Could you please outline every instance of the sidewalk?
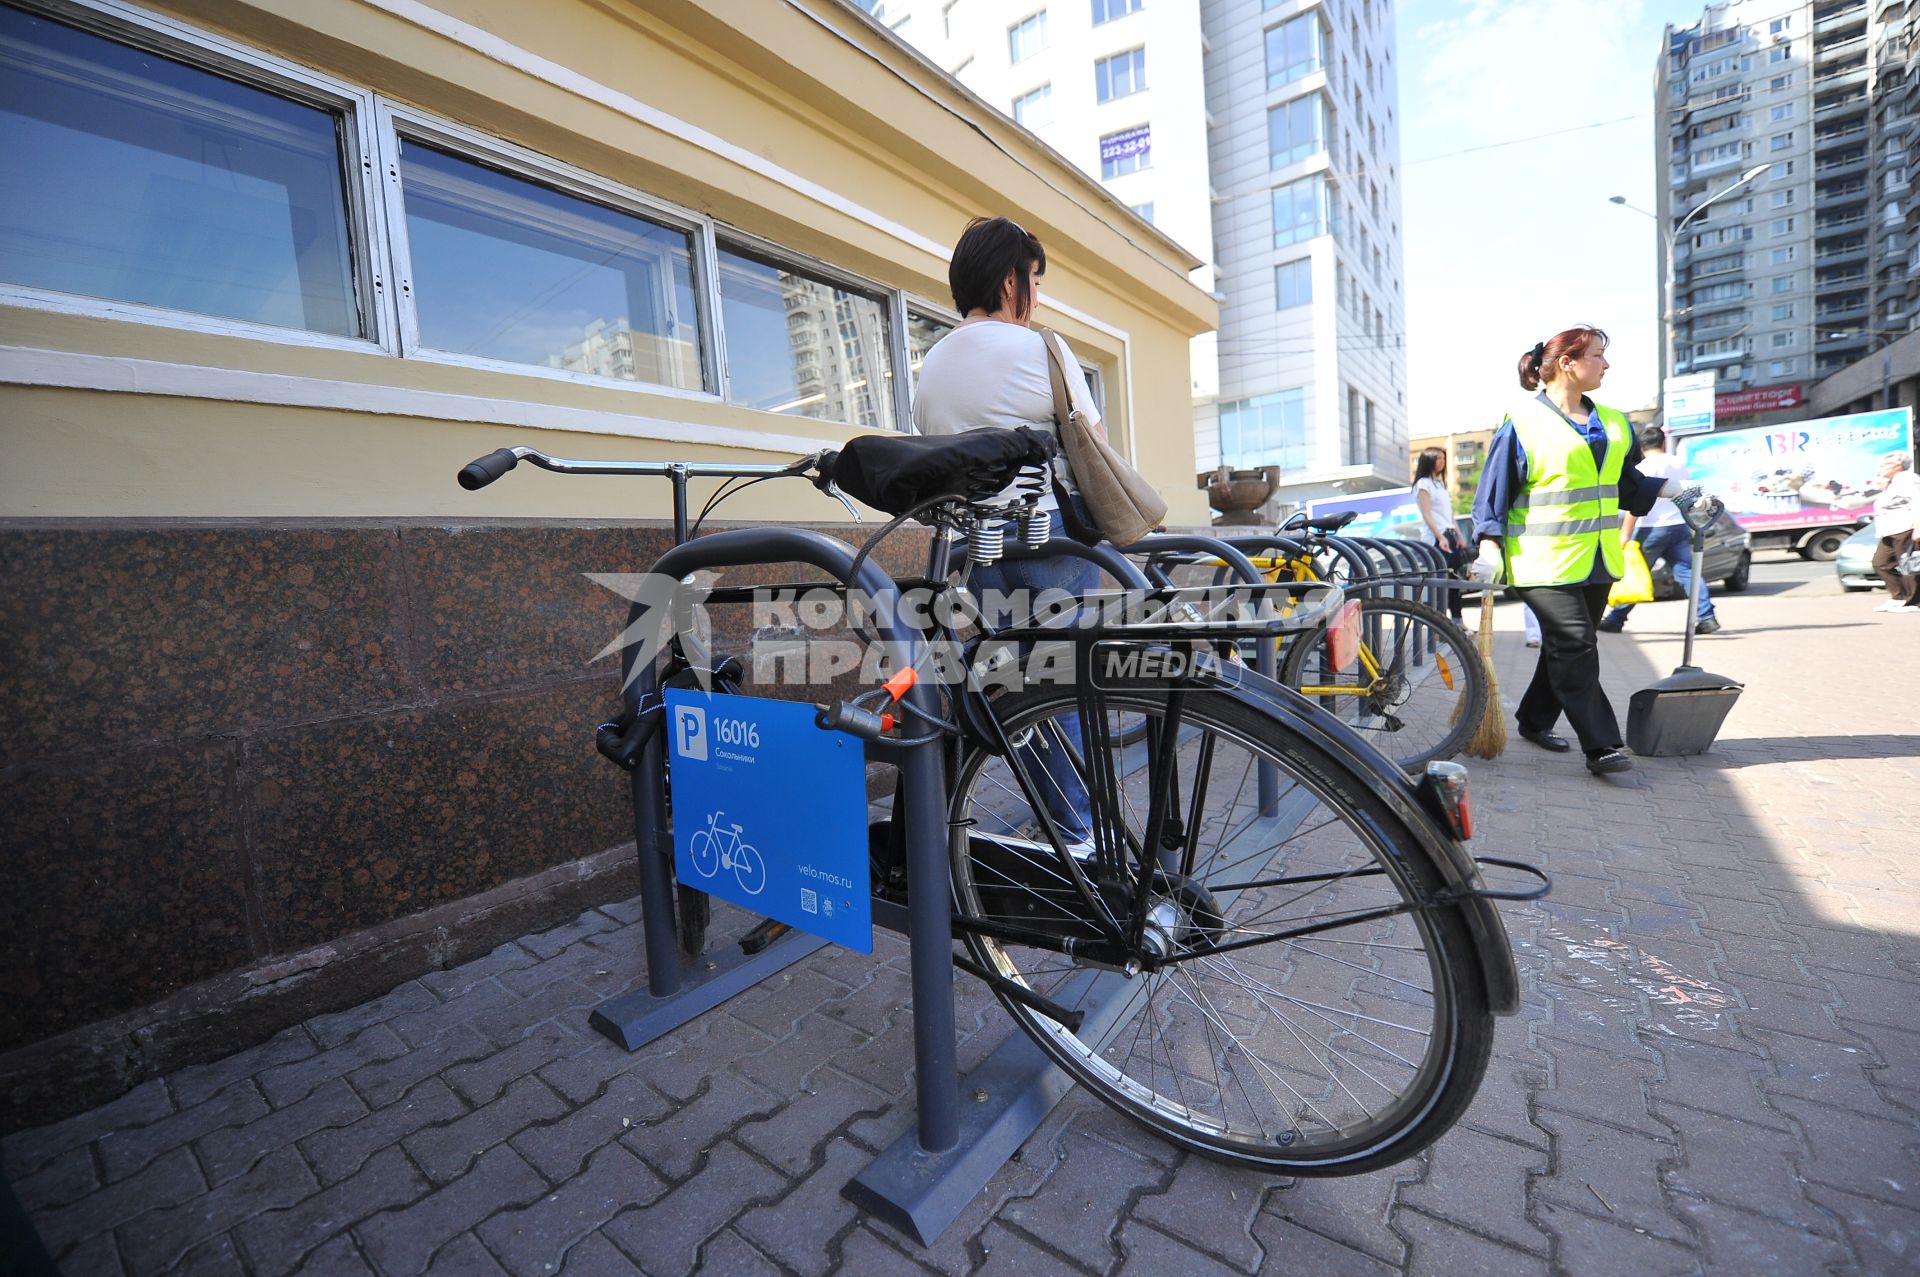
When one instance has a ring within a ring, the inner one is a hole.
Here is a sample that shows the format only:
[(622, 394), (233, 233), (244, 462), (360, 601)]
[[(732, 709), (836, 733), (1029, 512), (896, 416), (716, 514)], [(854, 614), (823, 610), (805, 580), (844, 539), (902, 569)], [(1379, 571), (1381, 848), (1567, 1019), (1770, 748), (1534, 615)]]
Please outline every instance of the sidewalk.
[[(643, 979), (637, 901), (612, 905), (226, 1059), (151, 1081), (99, 1109), (5, 1140), (0, 1162), (68, 1277), (99, 1273), (484, 1274), (1046, 1272), (1391, 1274), (1911, 1273), (1920, 1262), (1920, 726), (1920, 620), (1872, 614), (1873, 596), (1750, 595), (1719, 600), (1727, 630), (1696, 645), (1697, 663), (1749, 683), (1714, 752), (1698, 758), (1642, 760), (1635, 773), (1605, 781), (1514, 738), (1506, 758), (1473, 765), (1479, 851), (1543, 862), (1556, 883), (1547, 901), (1504, 907), (1523, 977), (1523, 1013), (1502, 1023), (1487, 1083), (1464, 1121), (1421, 1158), (1359, 1179), (1276, 1180), (1180, 1156), (1076, 1091), (931, 1251), (863, 1219), (839, 1195), (843, 1184), (913, 1121), (906, 945), (880, 932), (873, 959), (831, 948), (665, 1040), (629, 1056), (586, 1028), (588, 1009)], [(1679, 602), (1640, 607), (1627, 634), (1601, 636), (1615, 705), (1679, 662)], [(964, 977), (959, 985), (962, 1068), (981, 1060), (1007, 1031), (999, 1007)], [(1509, 707), (1532, 672), (1516, 607), (1499, 608), (1498, 674)]]

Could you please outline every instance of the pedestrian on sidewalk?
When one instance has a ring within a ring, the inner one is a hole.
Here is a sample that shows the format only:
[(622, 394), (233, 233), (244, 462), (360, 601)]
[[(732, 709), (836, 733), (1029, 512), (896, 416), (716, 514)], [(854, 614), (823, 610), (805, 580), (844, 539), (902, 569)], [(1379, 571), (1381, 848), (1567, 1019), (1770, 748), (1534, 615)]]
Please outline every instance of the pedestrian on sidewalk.
[[(1628, 513), (1623, 520), (1622, 540), (1637, 540), (1649, 565), (1664, 559), (1683, 594), (1689, 590), (1694, 569), (1690, 527), (1672, 501), (1661, 497), (1643, 519)], [(1639, 473), (1649, 478), (1676, 479), (1684, 483), (1692, 481), (1683, 463), (1668, 453), (1665, 431), (1657, 425), (1647, 425), (1637, 435), (1643, 455)], [(1720, 629), (1705, 578), (1699, 582), (1698, 603), (1693, 621), (1696, 634), (1712, 634)], [(1621, 632), (1634, 604), (1613, 606), (1598, 624), (1599, 631)]]
[[(1447, 450), (1434, 445), (1423, 450), (1417, 460), (1413, 487), (1420, 517), (1419, 534), (1423, 541), (1436, 547), (1447, 559), (1450, 568), (1456, 572), (1464, 568), (1468, 561), (1464, 544), (1452, 515), (1452, 500), (1446, 484), (1448, 461)], [(1448, 609), (1453, 620), (1457, 623), (1463, 620), (1463, 603), (1460, 591), (1449, 589), (1448, 594)]]
[(1895, 452), (1882, 459), (1880, 473), (1883, 489), (1875, 501), (1874, 514), (1877, 542), (1871, 565), (1889, 589), (1889, 599), (1874, 610), (1920, 615), (1920, 574), (1900, 571), (1901, 558), (1916, 549), (1916, 517), (1920, 515), (1920, 477), (1914, 473), (1912, 454)]
[(1521, 355), (1518, 366), (1520, 385), (1532, 395), (1517, 402), (1494, 435), (1479, 478), (1474, 514), (1479, 553), (1472, 571), (1477, 580), (1510, 582), (1538, 617), (1544, 634), (1541, 657), (1516, 713), (1519, 735), (1550, 752), (1567, 752), (1571, 743), (1552, 732), (1563, 712), (1578, 737), (1588, 770), (1600, 776), (1632, 769), (1615, 713), (1602, 688), (1595, 626), (1605, 608), (1608, 589), (1624, 570), (1619, 510), (1645, 516), (1659, 497), (1671, 498), (1683, 512), (1703, 495), (1699, 485), (1640, 473), (1641, 450), (1624, 415), (1590, 399), (1608, 370), (1606, 333), (1585, 325), (1566, 329)]

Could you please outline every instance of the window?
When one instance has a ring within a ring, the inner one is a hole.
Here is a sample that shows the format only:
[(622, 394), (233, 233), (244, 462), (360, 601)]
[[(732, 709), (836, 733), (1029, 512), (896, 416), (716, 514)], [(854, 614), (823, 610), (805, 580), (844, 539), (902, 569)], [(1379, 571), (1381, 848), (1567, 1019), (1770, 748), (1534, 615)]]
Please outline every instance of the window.
[(1776, 36), (1788, 32), (1791, 26), (1792, 19), (1789, 15), (1774, 19), (1769, 24), (1769, 33)]
[(1272, 197), (1275, 247), (1282, 247), (1326, 233), (1326, 184), (1320, 176), (1315, 175), (1275, 188)]
[(1150, 167), (1150, 125), (1140, 125), (1103, 136), (1099, 139), (1099, 152), (1102, 178), (1107, 180)]
[(1042, 10), (1009, 27), (1010, 62), (1016, 65), (1047, 47), (1046, 10)]
[(910, 310), (907, 317), (906, 336), (910, 385), (917, 388), (917, 377), (927, 352), (941, 339), (953, 330), (953, 326), (945, 321)]
[(1219, 405), (1220, 446), (1222, 461), (1241, 468), (1277, 464), (1284, 469), (1303, 469), (1307, 460), (1304, 389), (1291, 389)]
[(1783, 134), (1773, 136), (1770, 140), (1770, 150), (1776, 152), (1788, 149), (1794, 144), (1794, 133), (1790, 131)]
[(1789, 189), (1771, 192), (1769, 202), (1771, 207), (1775, 209), (1792, 206), (1794, 199), (1794, 191)]
[(419, 344), (449, 354), (695, 390), (702, 388), (698, 312), (694, 298), (692, 233), (579, 198), (407, 138), (402, 141), (400, 170)]
[(1281, 168), (1322, 152), (1325, 146), (1325, 102), (1318, 93), (1311, 93), (1268, 110), (1270, 154), (1270, 168)]
[(720, 246), (718, 253), (720, 297), (727, 342), (732, 400), (762, 410), (884, 429), (894, 429), (890, 328), (886, 301), (738, 248)]
[(1138, 48), (1095, 61), (1096, 99), (1100, 102), (1105, 102), (1139, 92), (1146, 88), (1144, 48)]
[(1784, 103), (1770, 108), (1769, 115), (1769, 122), (1778, 122), (1791, 119), (1794, 111), (1794, 103)]
[(1275, 89), (1321, 69), (1324, 63), (1325, 33), (1317, 14), (1310, 12), (1294, 17), (1267, 30), (1265, 34), (1267, 78), (1267, 88)]
[(1797, 255), (1797, 246), (1786, 246), (1771, 250), (1770, 259), (1771, 264), (1778, 265), (1793, 262)]
[(1790, 88), (1793, 82), (1792, 72), (1771, 78), (1769, 90), (1777, 92)]
[(1792, 359), (1782, 359), (1769, 362), (1769, 377), (1782, 377), (1790, 375), (1795, 371), (1796, 361)]
[(1789, 43), (1780, 43), (1768, 50), (1768, 63), (1775, 64), (1789, 60), (1791, 47)]
[(1776, 295), (1783, 294), (1791, 291), (1793, 287), (1793, 278), (1789, 276), (1774, 277), (1771, 283), (1771, 292)]
[(1097, 26), (1138, 11), (1141, 7), (1143, 0), (1092, 0), (1092, 23)]
[(1770, 228), (1770, 233), (1775, 236), (1793, 233), (1796, 227), (1796, 218), (1789, 217), (1782, 219), (1778, 219), (1772, 222)]
[(1312, 262), (1310, 258), (1302, 258), (1276, 266), (1276, 309), (1285, 309), (1309, 304), (1312, 299)]
[(1770, 344), (1773, 349), (1785, 349), (1794, 347), (1797, 343), (1798, 333), (1793, 331), (1771, 333)]
[(1153, 201), (1148, 201), (1143, 203), (1129, 206), (1131, 211), (1149, 223), (1154, 223), (1154, 210), (1155, 206)]
[(0, 203), (0, 282), (347, 338), (370, 336), (372, 324), (359, 299), (341, 139), (354, 135), (343, 110), (319, 108), (35, 15), (0, 6), (0, 170), (9, 176)]
[(1794, 306), (1790, 304), (1777, 304), (1771, 307), (1771, 317), (1773, 321), (1780, 321), (1791, 320), (1794, 315)]
[(1036, 128), (1052, 122), (1051, 95), (1051, 85), (1048, 83), (1014, 99), (1012, 115), (1016, 122), (1030, 129)]

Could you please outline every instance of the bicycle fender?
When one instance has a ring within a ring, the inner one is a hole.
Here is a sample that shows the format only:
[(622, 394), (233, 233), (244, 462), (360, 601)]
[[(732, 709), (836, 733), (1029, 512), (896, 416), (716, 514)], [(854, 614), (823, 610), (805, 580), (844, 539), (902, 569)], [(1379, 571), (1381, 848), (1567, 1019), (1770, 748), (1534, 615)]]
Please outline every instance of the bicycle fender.
[(1470, 894), (1486, 886), (1468, 848), (1450, 838), (1420, 802), (1410, 779), (1344, 724), (1295, 691), (1250, 670), (1237, 669), (1234, 681), (1203, 675), (1203, 680), (1284, 720), (1369, 781), (1369, 788), (1412, 828), (1451, 891), (1465, 895), (1457, 904), (1469, 932), (1492, 1012), (1502, 1016), (1514, 1014), (1521, 1006), (1517, 968), (1508, 932), (1492, 900)]

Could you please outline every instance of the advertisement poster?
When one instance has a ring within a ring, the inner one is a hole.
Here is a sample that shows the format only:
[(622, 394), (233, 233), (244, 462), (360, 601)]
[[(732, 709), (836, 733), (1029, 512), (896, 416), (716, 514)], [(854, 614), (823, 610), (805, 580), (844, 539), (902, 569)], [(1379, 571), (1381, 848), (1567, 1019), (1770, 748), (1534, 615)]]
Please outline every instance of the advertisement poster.
[(1842, 523), (1866, 518), (1880, 489), (1878, 469), (1884, 455), (1909, 448), (1913, 411), (1901, 408), (1692, 437), (1679, 442), (1680, 456), (1693, 478), (1721, 497), (1741, 524), (1751, 530), (1799, 526), (1825, 519)]
[[(1353, 510), (1360, 516), (1342, 529), (1340, 535), (1362, 537), (1397, 537), (1410, 540), (1420, 540), (1421, 522), (1412, 487), (1308, 501), (1305, 508), (1311, 517)], [(1441, 513), (1446, 520), (1453, 517), (1450, 510)]]

